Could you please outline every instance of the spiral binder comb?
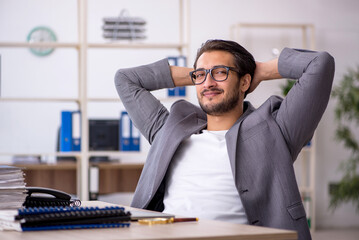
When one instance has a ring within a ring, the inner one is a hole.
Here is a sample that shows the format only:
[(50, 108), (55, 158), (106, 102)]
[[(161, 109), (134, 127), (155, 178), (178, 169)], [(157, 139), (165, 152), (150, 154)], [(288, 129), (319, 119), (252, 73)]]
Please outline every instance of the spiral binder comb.
[(22, 229), (22, 231), (48, 230), (61, 229), (70, 229), (89, 228), (130, 227), (131, 212), (126, 212), (123, 207), (107, 207), (103, 208), (95, 207), (40, 207), (38, 208), (27, 208), (18, 210), (18, 215), (14, 218), (19, 221)]

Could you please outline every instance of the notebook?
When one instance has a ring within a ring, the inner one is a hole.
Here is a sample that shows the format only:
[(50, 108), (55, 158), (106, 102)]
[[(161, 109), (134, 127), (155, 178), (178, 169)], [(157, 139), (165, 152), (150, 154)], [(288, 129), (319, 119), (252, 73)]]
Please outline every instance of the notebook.
[(31, 231), (65, 229), (99, 228), (128, 227), (130, 226), (131, 214), (122, 207), (116, 207), (106, 207), (102, 208), (96, 207), (50, 207), (28, 208), (20, 209), (11, 216), (11, 212), (0, 212), (0, 227), (6, 230)]

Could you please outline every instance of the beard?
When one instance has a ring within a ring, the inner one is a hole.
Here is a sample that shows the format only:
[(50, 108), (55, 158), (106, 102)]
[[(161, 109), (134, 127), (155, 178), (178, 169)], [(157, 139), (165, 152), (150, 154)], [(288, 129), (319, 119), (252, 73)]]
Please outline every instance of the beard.
[[(220, 102), (216, 104), (213, 104), (209, 103), (205, 104), (202, 102), (200, 97), (198, 97), (199, 103), (203, 111), (209, 115), (218, 116), (224, 113), (226, 113), (232, 110), (238, 106), (239, 102), (240, 95), (239, 88), (239, 80), (238, 82), (234, 88), (230, 91), (227, 97)], [(209, 90), (205, 90), (201, 92), (201, 97), (203, 97), (203, 93), (207, 91), (218, 91), (223, 92), (223, 90), (218, 88), (212, 88)]]

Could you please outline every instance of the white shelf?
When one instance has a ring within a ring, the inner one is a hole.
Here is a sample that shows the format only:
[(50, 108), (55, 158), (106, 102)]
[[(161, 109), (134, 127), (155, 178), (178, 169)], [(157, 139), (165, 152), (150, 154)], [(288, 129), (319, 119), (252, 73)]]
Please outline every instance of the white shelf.
[[(78, 151), (75, 151), (77, 152), (0, 152), (0, 156), (11, 156), (15, 155), (32, 156), (80, 156), (82, 152)], [(111, 156), (146, 156), (144, 153), (136, 151), (89, 151), (88, 154), (90, 156), (104, 156), (102, 155)]]
[[(121, 100), (118, 96), (118, 98), (108, 98), (94, 97), (92, 98), (88, 98), (87, 101), (90, 102), (121, 102)], [(186, 99), (186, 95), (185, 97), (170, 97), (156, 98), (162, 102), (169, 102), (176, 101), (182, 99)]]
[[(13, 165), (24, 168), (24, 169), (29, 170), (76, 170), (77, 166), (76, 162), (64, 161), (65, 162), (61, 162), (52, 164), (43, 163), (33, 164), (24, 164), (26, 163), (18, 164), (13, 164)], [(91, 166), (97, 166), (102, 169), (139, 169), (143, 168), (143, 163), (131, 163), (111, 162), (106, 162), (102, 163), (90, 163)]]
[(74, 43), (48, 42), (29, 43), (27, 42), (0, 42), (0, 47), (15, 48), (26, 48), (43, 47), (62, 48), (79, 48), (80, 44), (78, 43)]
[(25, 102), (29, 101), (40, 102), (79, 102), (79, 99), (77, 98), (43, 98), (25, 97), (20, 97), (22, 98), (16, 97), (0, 97), (0, 102)]
[(178, 49), (187, 48), (188, 46), (187, 44), (171, 43), (165, 44), (167, 43), (126, 43), (113, 42), (109, 43), (88, 43), (87, 46), (89, 48), (111, 48), (122, 49), (120, 48), (129, 49)]
[[(80, 102), (80, 99), (76, 98), (44, 98), (24, 97), (19, 98), (17, 97), (0, 97), (0, 102)], [(121, 102), (121, 100), (118, 96), (118, 98), (108, 98), (94, 97), (92, 98), (88, 98), (87, 101), (90, 102)], [(181, 99), (185, 99), (187, 97), (165, 97), (163, 98), (157, 98), (161, 101), (165, 102), (172, 101), (176, 101)]]
[[(88, 48), (101, 48), (132, 49), (178, 49), (187, 48), (188, 46), (187, 44), (173, 43), (127, 43), (112, 42), (108, 43), (87, 43), (86, 46)], [(13, 48), (28, 48), (41, 47), (64, 48), (79, 48), (81, 45), (78, 43), (54, 42), (29, 43), (25, 42), (0, 42), (0, 47)]]
[(0, 156), (37, 156), (71, 156), (80, 157), (81, 155), (81, 153), (79, 152), (0, 152)]

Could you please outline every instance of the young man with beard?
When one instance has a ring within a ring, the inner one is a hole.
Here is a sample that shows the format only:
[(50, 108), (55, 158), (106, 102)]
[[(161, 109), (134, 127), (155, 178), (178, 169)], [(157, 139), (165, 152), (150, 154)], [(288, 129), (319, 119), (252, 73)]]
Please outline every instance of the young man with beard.
[[(289, 49), (284, 49), (278, 58), (267, 62), (255, 62), (253, 56), (241, 46), (233, 41), (217, 40), (209, 40), (199, 49), (193, 68), (169, 66), (166, 59), (147, 65), (118, 71), (115, 78), (116, 87), (122, 101), (134, 122), (151, 145), (131, 206), (180, 215), (286, 229), (297, 230), (299, 239), (311, 239), (303, 206), (293, 170), (293, 164), (302, 148), (311, 138), (327, 105), (330, 94), (334, 71), (334, 60), (328, 53)], [(244, 99), (247, 93), (251, 92), (263, 81), (280, 78), (299, 79), (285, 99), (273, 95), (257, 109)], [(150, 92), (154, 90), (195, 84), (200, 107), (183, 100), (176, 101), (169, 112)]]

